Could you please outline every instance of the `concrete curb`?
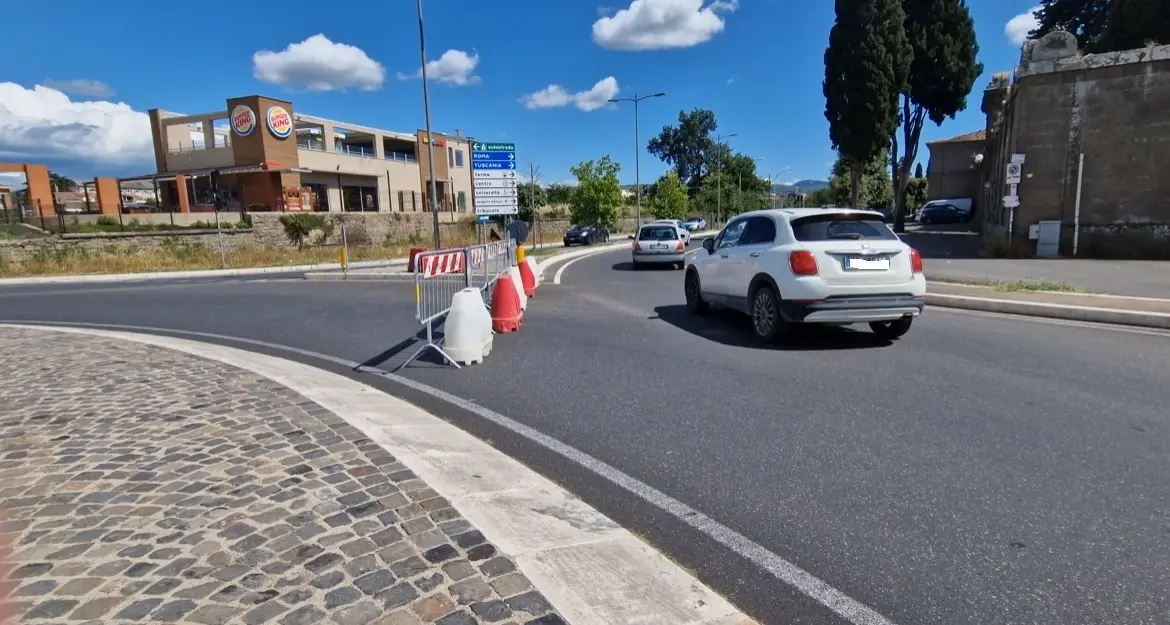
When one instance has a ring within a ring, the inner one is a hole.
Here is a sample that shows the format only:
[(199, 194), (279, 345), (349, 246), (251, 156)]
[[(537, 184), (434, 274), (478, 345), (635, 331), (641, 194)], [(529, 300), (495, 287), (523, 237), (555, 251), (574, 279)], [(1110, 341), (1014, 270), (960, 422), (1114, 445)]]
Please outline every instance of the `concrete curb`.
[[(341, 270), (341, 265), (336, 263), (313, 265), (298, 265), (252, 268), (245, 268), (214, 270), (202, 270), (117, 274), (106, 274), (51, 276), (0, 279), (0, 286), (77, 283), (132, 282), (158, 280), (244, 276), (329, 270)], [(348, 264), (350, 268), (371, 268), (406, 264), (406, 259), (392, 259), (383, 261), (361, 261)]]
[(1055, 319), (1162, 329), (1170, 329), (1170, 314), (1120, 309), (1068, 305), (943, 294), (933, 294), (928, 292), (925, 299), (926, 305), (1005, 314), (1021, 315)]
[(416, 406), (346, 377), (290, 360), (216, 344), (163, 336), (118, 331), (23, 324), (14, 327), (112, 338), (174, 350), (250, 371), (291, 389), (342, 418), (392, 454), (445, 499), (502, 552), (513, 559), (521, 571), (571, 625), (604, 625), (624, 622), (699, 625), (757, 625), (751, 619), (667, 557), (572, 494), (479, 439)]

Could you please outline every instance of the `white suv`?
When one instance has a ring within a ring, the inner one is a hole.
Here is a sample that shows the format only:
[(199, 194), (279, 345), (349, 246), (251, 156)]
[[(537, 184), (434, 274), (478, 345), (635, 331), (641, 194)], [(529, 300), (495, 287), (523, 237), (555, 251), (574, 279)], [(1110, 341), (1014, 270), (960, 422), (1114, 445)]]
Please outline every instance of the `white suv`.
[(921, 255), (898, 238), (886, 225), (880, 213), (865, 210), (807, 208), (757, 211), (736, 216), (715, 238), (703, 240), (703, 250), (696, 251), (685, 272), (684, 287), (688, 309), (697, 314), (704, 314), (712, 303), (727, 306), (750, 314), (755, 335), (768, 342), (781, 338), (799, 323), (847, 324), (868, 322), (873, 332), (883, 339), (895, 339), (905, 334), (924, 308), (926, 286)]

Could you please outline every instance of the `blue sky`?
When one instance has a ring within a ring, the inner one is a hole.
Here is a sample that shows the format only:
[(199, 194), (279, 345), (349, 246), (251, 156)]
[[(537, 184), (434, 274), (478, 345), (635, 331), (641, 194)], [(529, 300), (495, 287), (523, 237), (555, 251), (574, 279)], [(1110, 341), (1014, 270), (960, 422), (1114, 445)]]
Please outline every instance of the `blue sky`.
[[(682, 109), (712, 108), (734, 149), (757, 158), (763, 177), (791, 167), (777, 179), (826, 178), (833, 158), (823, 113), (823, 54), (833, 17), (832, 1), (756, 0), (573, 0), (507, 0), (424, 0), (428, 60), (432, 62), (431, 109), (434, 130), (452, 132), (457, 128), (479, 140), (516, 142), (519, 159), (539, 165), (544, 183), (569, 181), (571, 164), (609, 154), (623, 164), (622, 182), (634, 182), (633, 111), (629, 104), (597, 106), (616, 89), (619, 97), (662, 91), (668, 96), (641, 104), (641, 147)], [(71, 176), (146, 174), (154, 170), (144, 112), (152, 107), (192, 114), (222, 109), (226, 97), (258, 93), (291, 99), (299, 112), (378, 128), (410, 132), (423, 124), (418, 35), (414, 1), (348, 0), (334, 4), (294, 0), (268, 5), (211, 0), (166, 2), (122, 0), (116, 3), (10, 0), (4, 10), (6, 24), (19, 24), (19, 36), (0, 39), (0, 57), (9, 59), (0, 78), (0, 160), (40, 162)], [(1020, 53), (1011, 35), (1025, 27), (1032, 0), (979, 0), (971, 3), (986, 68), (966, 111), (937, 129), (928, 123), (920, 155), (926, 161), (926, 141), (982, 128), (978, 97), (993, 72), (1012, 70)], [(649, 182), (665, 171), (665, 165), (643, 152), (641, 180)]]

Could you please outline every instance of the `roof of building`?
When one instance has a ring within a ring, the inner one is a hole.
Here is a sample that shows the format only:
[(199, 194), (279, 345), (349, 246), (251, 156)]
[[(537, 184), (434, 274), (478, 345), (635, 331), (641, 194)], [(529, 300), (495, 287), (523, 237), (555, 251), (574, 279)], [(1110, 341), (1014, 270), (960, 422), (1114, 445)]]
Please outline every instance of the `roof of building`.
[(980, 130), (968, 133), (949, 138), (932, 141), (928, 142), (927, 145), (950, 143), (977, 142), (981, 142), (986, 140), (986, 130)]

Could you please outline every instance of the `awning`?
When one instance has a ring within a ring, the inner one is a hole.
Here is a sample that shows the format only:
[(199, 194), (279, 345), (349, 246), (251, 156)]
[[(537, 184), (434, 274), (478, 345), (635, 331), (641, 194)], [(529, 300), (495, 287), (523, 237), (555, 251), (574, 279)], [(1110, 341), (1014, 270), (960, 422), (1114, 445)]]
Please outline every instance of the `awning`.
[(161, 180), (166, 181), (173, 180), (179, 175), (190, 177), (210, 176), (211, 172), (217, 172), (221, 175), (256, 173), (311, 173), (312, 170), (304, 168), (281, 168), (277, 163), (263, 163), (254, 165), (240, 165), (227, 167), (194, 169), (133, 177), (118, 178), (119, 182), (134, 181), (156, 181)]

